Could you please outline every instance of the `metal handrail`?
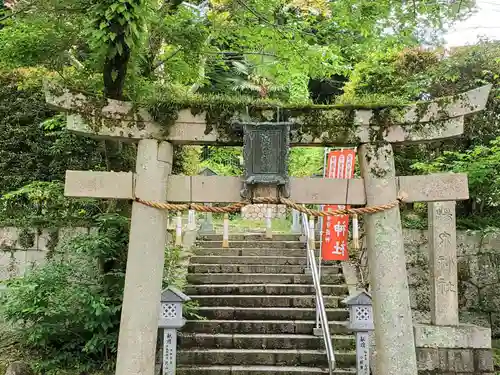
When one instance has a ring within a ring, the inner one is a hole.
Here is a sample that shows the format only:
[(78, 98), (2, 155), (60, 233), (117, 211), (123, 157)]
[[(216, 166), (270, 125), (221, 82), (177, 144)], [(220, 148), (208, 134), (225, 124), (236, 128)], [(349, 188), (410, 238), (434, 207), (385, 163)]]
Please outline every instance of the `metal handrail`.
[(335, 370), (336, 366), (335, 356), (325, 307), (321, 286), (319, 271), (315, 256), (314, 251), (310, 244), (311, 233), (308, 223), (308, 218), (306, 214), (302, 212), (302, 225), (306, 239), (307, 264), (311, 271), (316, 297), (316, 307), (317, 315), (319, 315), (320, 325), (322, 330), (329, 366), (329, 371), (330, 375), (333, 375), (333, 371)]

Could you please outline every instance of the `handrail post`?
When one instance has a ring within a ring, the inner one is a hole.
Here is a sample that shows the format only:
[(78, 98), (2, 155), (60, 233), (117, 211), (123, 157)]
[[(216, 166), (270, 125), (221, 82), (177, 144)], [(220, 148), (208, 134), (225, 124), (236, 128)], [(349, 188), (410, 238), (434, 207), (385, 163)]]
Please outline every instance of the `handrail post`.
[(329, 365), (329, 371), (330, 375), (333, 375), (333, 372), (336, 366), (335, 361), (335, 357), (326, 311), (320, 282), (319, 273), (313, 246), (311, 246), (311, 237), (314, 238), (314, 218), (312, 222), (313, 225), (311, 229), (311, 220), (308, 220), (307, 215), (303, 212), (302, 221), (306, 234), (306, 252), (308, 261), (310, 265), (315, 290), (316, 310), (318, 321), (321, 322), (320, 326), (314, 329), (322, 332)]

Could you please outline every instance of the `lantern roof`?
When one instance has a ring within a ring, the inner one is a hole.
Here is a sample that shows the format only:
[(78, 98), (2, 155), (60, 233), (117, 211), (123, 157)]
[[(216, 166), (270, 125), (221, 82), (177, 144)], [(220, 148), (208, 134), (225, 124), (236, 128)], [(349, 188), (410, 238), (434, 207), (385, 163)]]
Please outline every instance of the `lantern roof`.
[(189, 296), (188, 296), (178, 289), (172, 286), (168, 287), (162, 291), (161, 298), (161, 302), (186, 302), (191, 300)]
[(358, 291), (358, 292), (345, 298), (342, 302), (348, 306), (357, 305), (372, 305), (372, 297), (369, 293), (364, 290), (360, 291)]

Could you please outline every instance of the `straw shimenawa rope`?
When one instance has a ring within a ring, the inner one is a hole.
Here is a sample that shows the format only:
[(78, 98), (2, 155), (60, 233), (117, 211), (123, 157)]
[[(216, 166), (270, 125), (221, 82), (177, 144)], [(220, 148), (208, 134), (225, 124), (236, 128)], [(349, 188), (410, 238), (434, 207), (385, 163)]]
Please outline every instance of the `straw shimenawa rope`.
[(279, 198), (267, 197), (255, 198), (251, 200), (243, 201), (232, 204), (222, 207), (214, 207), (196, 203), (182, 204), (163, 203), (144, 200), (135, 197), (135, 201), (150, 207), (167, 210), (178, 211), (194, 210), (200, 212), (225, 213), (238, 212), (244, 207), (250, 204), (283, 204), (298, 211), (314, 217), (323, 217), (341, 215), (351, 215), (370, 214), (382, 212), (398, 206), (403, 200), (403, 196), (399, 196), (397, 200), (387, 204), (369, 207), (354, 208), (350, 208), (327, 211), (321, 211), (310, 209), (287, 198)]

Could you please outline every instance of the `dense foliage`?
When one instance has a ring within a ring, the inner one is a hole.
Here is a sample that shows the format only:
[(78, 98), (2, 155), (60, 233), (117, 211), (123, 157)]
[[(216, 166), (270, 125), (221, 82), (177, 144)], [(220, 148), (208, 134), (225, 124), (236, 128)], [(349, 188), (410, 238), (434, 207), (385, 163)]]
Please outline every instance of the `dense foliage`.
[(199, 4), (172, 0), (160, 3), (148, 0), (109, 0), (98, 2), (90, 0), (25, 0), (17, 2), (12, 14), (4, 20), (4, 27), (0, 33), (0, 61), (11, 66), (44, 65), (59, 72), (64, 78), (64, 82), (88, 90), (100, 91), (113, 98), (145, 99), (158, 89), (170, 91), (174, 85), (177, 90), (195, 92), (240, 92), (258, 97), (283, 94), (289, 101), (309, 99), (309, 79), (332, 81), (347, 76), (352, 67), (369, 53), (378, 53), (422, 42), (435, 43), (444, 24), (468, 16), (475, 2), (470, 0), (450, 3), (421, 1), (401, 2), (387, 0), (372, 2), (349, 0), (330, 2), (321, 1), (249, 0), (214, 0)]
[(42, 78), (49, 73), (43, 69), (18, 69), (14, 70), (0, 70), (0, 170), (0, 194), (17, 189), (33, 181), (63, 181), (66, 169), (81, 170), (129, 170), (133, 167), (134, 151), (131, 147), (126, 147), (110, 142), (99, 142), (83, 137), (79, 137), (66, 131), (64, 127), (65, 118), (48, 108), (42, 90)]
[[(19, 344), (36, 368), (44, 373), (56, 372), (62, 369), (78, 370), (79, 372), (99, 369), (112, 370), (116, 351), (121, 309), (127, 253), (129, 222), (127, 218), (116, 214), (103, 214), (96, 219), (97, 232), (84, 235), (80, 235), (58, 245), (44, 265), (36, 266), (23, 277), (10, 280), (7, 284), (8, 289), (1, 297), (0, 320), (10, 324)], [(184, 256), (179, 248), (166, 249), (165, 264), (164, 285), (172, 285), (183, 286), (179, 268)], [(186, 309), (188, 314), (196, 314), (191, 303)]]
[(86, 371), (82, 366), (101, 366), (116, 350), (118, 328), (120, 320), (121, 304), (126, 256), (128, 222), (126, 218), (114, 215), (99, 218), (99, 231), (95, 234), (79, 236), (59, 247), (45, 265), (34, 268), (25, 277), (11, 280), (7, 285), (8, 289), (2, 299), (1, 315), (20, 335), (20, 344), (30, 350), (38, 359), (37, 364), (45, 369), (76, 367)]
[[(470, 199), (464, 202), (458, 202), (458, 221), (462, 227), (476, 229), (488, 226), (500, 226), (500, 214), (497, 208), (499, 203), (497, 189), (494, 183), (497, 167), (498, 147), (495, 140), (500, 136), (500, 53), (500, 43), (484, 41), (473, 46), (457, 48), (446, 54), (441, 50), (427, 50), (419, 48), (410, 48), (390, 54), (369, 56), (367, 60), (358, 64), (352, 74), (350, 82), (346, 86), (344, 96), (359, 97), (375, 94), (401, 98), (408, 100), (429, 99), (472, 89), (484, 84), (490, 83), (494, 85), (485, 110), (465, 118), (465, 134), (458, 138), (427, 144), (398, 147), (396, 151), (396, 163), (399, 174), (429, 173), (434, 171), (450, 171), (467, 173), (469, 177)], [(417, 209), (417, 215), (425, 225), (426, 211)]]

